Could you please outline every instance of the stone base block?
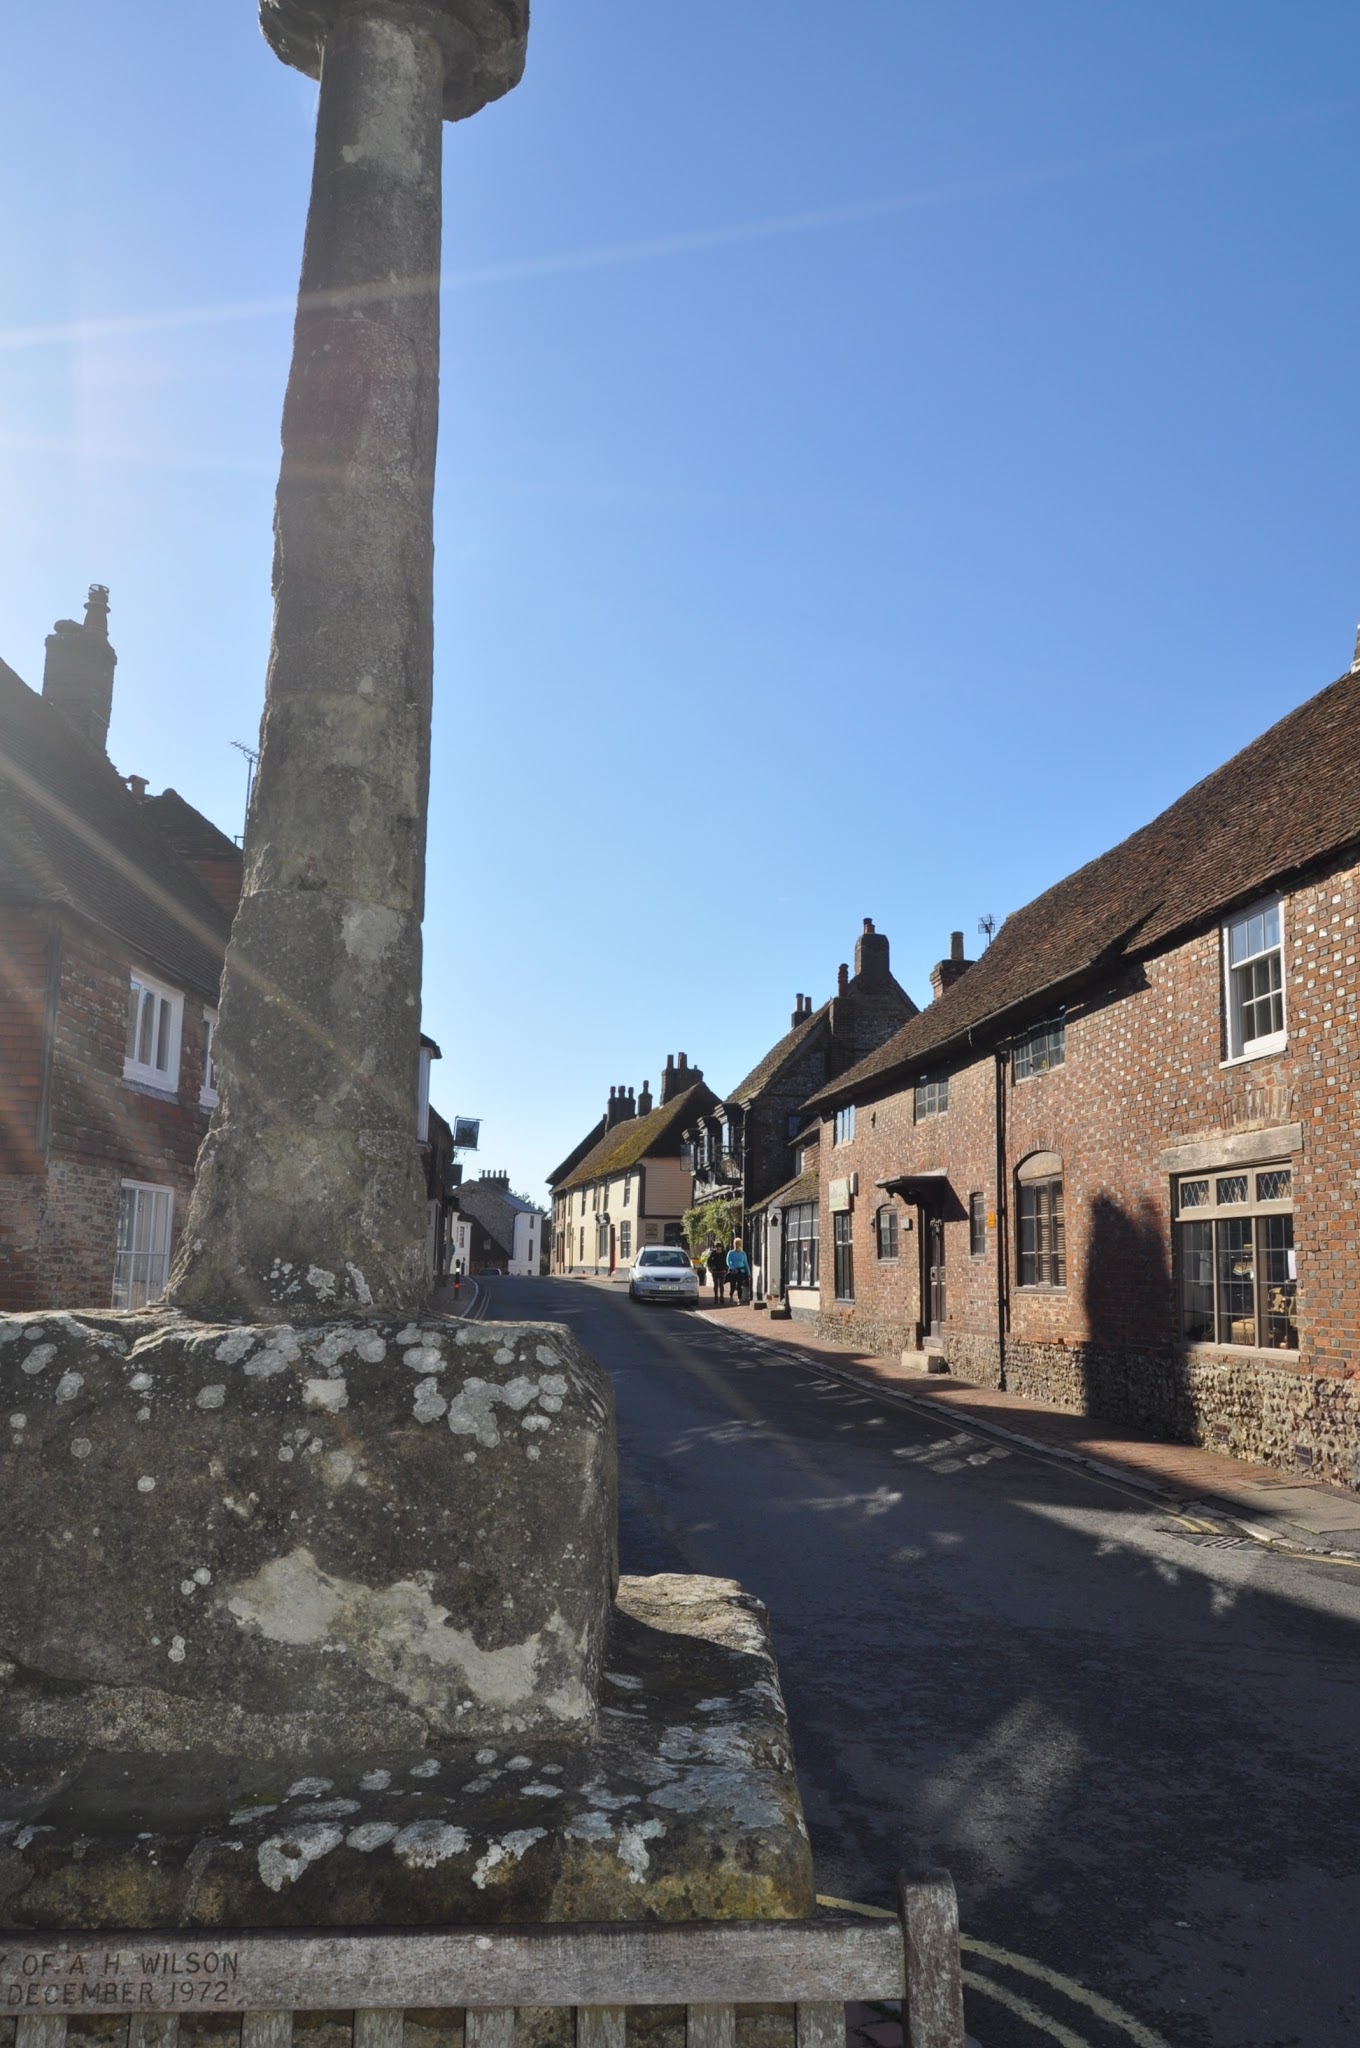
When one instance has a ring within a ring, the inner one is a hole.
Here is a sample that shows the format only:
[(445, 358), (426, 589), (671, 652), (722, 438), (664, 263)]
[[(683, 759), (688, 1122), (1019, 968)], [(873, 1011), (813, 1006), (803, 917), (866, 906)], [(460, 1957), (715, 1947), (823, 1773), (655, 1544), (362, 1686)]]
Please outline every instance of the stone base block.
[[(145, 1968), (195, 1972), (186, 1954), (222, 1953), (228, 1942), (189, 1943), (193, 1929), (405, 1925), (586, 1919), (800, 1918), (814, 1910), (811, 1860), (764, 1610), (730, 1581), (668, 1576), (623, 1580), (611, 1623), (599, 1719), (590, 1738), (392, 1745), (381, 1753), (308, 1743), (264, 1761), (199, 1750), (134, 1755), (16, 1731), (0, 1710), (0, 1930), (173, 1930), (170, 1963), (149, 1954)], [(98, 2009), (98, 1990), (74, 1987), (72, 2010)]]
[(211, 1750), (259, 1757), (416, 1748), (465, 1735), (493, 1740), (584, 1731), (593, 1726), (615, 1575), (616, 1476), (611, 1382), (559, 1325), (471, 1325), (439, 1318), (337, 1318), (257, 1327), (199, 1322), (172, 1313), (0, 1316), (0, 1735), (112, 1753)]

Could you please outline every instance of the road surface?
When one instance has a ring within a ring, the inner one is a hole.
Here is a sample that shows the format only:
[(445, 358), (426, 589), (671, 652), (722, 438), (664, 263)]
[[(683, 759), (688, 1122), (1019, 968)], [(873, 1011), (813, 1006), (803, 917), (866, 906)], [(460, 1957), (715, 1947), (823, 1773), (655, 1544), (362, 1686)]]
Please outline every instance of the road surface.
[(1360, 2041), (1360, 1568), (1272, 1555), (1248, 1538), (1196, 1537), (1166, 1509), (1066, 1464), (1006, 1446), (831, 1376), (823, 1360), (723, 1331), (717, 1320), (578, 1282), (500, 1279), (490, 1282), (490, 1317), (562, 1319), (612, 1375), (619, 1399), (622, 1569), (735, 1576), (770, 1608), (821, 1892), (887, 1908), (902, 1860), (939, 1860), (954, 1873), (967, 1943), (969, 2030), (988, 2048), (1127, 2048), (1356, 2048)]

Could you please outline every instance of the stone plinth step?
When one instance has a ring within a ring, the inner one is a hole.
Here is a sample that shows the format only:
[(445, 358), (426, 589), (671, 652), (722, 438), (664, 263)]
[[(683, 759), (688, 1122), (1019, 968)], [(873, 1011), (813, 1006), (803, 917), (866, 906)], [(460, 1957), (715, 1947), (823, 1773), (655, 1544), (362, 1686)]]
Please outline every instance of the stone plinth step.
[(764, 1610), (730, 1581), (669, 1576), (622, 1580), (607, 1642), (601, 1708), (593, 1728), (577, 1738), (445, 1742), (379, 1752), (309, 1747), (263, 1760), (193, 1748), (158, 1753), (100, 1752), (67, 1741), (0, 1739), (0, 1930), (156, 1928), (179, 1931), (225, 1927), (421, 1926), (478, 1922), (802, 1917), (814, 1909), (811, 1860)]

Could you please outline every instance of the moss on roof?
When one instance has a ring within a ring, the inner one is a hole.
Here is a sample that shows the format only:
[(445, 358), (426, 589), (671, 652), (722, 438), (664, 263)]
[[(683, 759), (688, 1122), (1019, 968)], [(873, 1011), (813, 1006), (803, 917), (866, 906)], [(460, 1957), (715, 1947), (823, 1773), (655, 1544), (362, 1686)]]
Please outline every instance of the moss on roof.
[(560, 1185), (564, 1191), (612, 1176), (626, 1170), (651, 1154), (679, 1155), (681, 1133), (688, 1119), (716, 1105), (718, 1099), (707, 1085), (700, 1082), (645, 1116), (636, 1116), (615, 1124)]

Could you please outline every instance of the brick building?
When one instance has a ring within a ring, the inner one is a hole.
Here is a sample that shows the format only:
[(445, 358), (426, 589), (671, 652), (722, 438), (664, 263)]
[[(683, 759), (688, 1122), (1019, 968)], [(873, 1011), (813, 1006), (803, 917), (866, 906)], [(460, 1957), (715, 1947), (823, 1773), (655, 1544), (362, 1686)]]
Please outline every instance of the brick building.
[(960, 939), (934, 974), (935, 1000), (880, 1048), (809, 1099), (822, 1124), (817, 1207), (820, 1326), (882, 1353), (913, 1352), (977, 1381), (1348, 1484), (1360, 1486), (1360, 1164), (1354, 1106), (1360, 1059), (1357, 917), (1360, 893), (1360, 657), (1354, 668), (1192, 789), (1155, 821), (1009, 918), (976, 964), (963, 961)]
[(580, 1147), (549, 1177), (553, 1224), (552, 1272), (610, 1273), (631, 1261), (643, 1244), (680, 1243), (682, 1218), (692, 1199), (693, 1176), (682, 1132), (717, 1103), (699, 1068), (691, 1068), (684, 1053), (668, 1056), (655, 1106), (646, 1080), (635, 1099), (631, 1089), (611, 1088), (602, 1134), (584, 1150)]
[(0, 1309), (21, 1310), (52, 1306), (134, 1306), (161, 1291), (214, 1096), (211, 1045), (223, 953), (242, 871), (239, 849), (172, 790), (148, 799), (144, 780), (120, 777), (105, 753), (116, 658), (107, 634), (107, 591), (93, 586), (82, 623), (62, 620), (49, 637), (41, 697), (0, 662)]
[(763, 1296), (766, 1275), (779, 1260), (779, 1244), (770, 1242), (769, 1209), (796, 1169), (797, 1136), (803, 1123), (802, 1105), (811, 1092), (856, 1064), (917, 1013), (915, 1004), (891, 974), (889, 941), (867, 917), (854, 948), (854, 973), (845, 962), (839, 967), (836, 994), (814, 1010), (811, 998), (797, 993), (790, 1028), (730, 1094), (688, 1125), (684, 1134), (694, 1170), (694, 1206), (720, 1199), (743, 1205), (743, 1226), (758, 1299)]

